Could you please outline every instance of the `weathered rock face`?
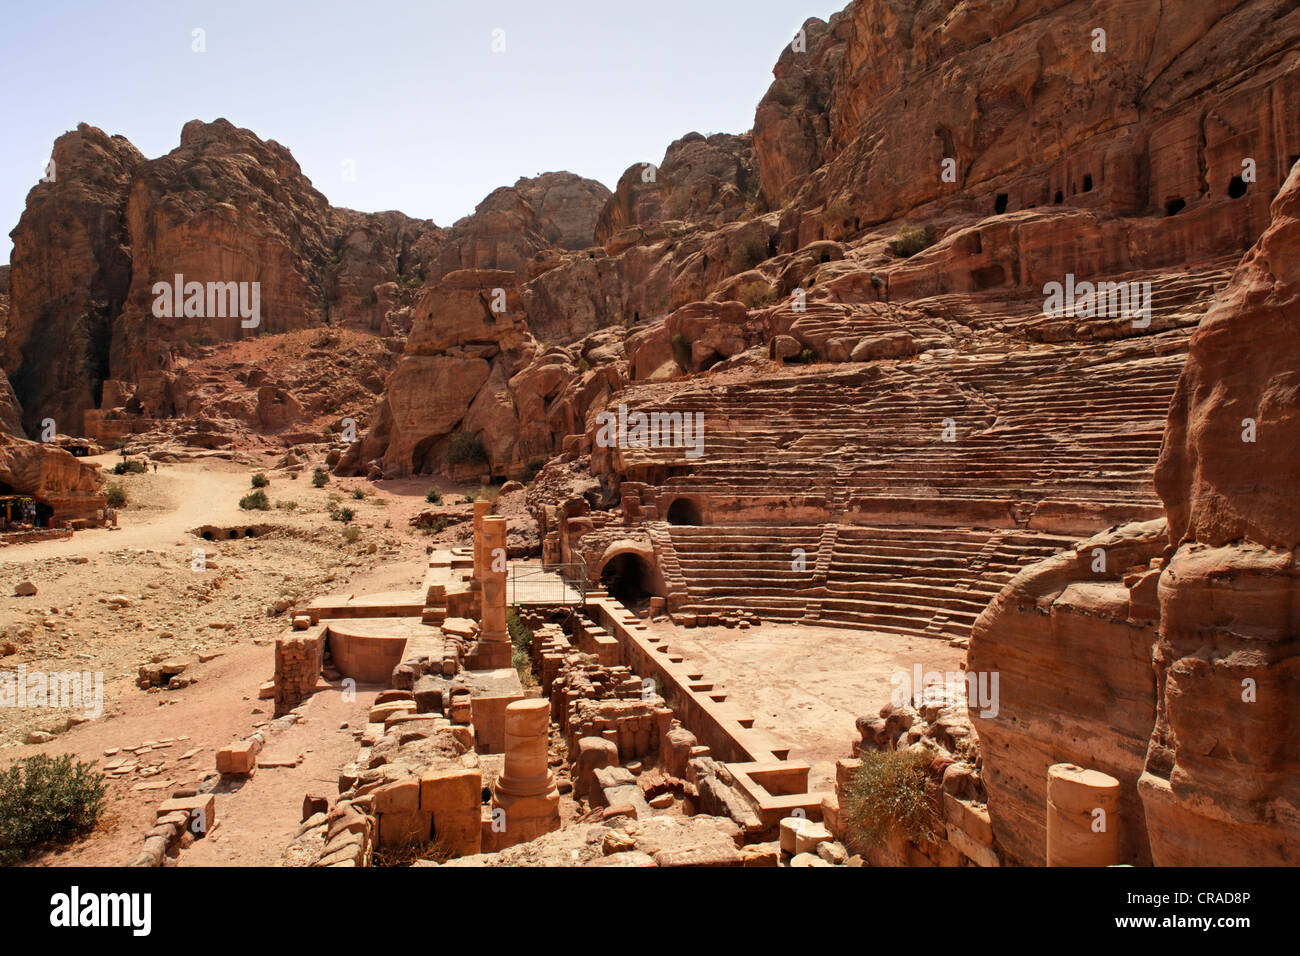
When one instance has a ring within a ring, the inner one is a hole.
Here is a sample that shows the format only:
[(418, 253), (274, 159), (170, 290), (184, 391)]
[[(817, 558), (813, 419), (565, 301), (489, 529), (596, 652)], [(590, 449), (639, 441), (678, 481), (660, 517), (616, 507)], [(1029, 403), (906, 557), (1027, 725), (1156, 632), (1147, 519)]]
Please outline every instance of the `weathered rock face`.
[(584, 249), (594, 244), (596, 220), (612, 193), (603, 184), (568, 172), (551, 172), (532, 179), (522, 178), (513, 186), (533, 208), (543, 226), (545, 234), (552, 245), (569, 250)]
[(85, 463), (66, 451), (51, 445), (0, 434), (0, 486), (5, 489), (4, 493), (29, 496), (51, 508), (56, 521), (83, 519), (94, 519), (98, 510), (105, 507), (105, 498), (100, 488), (100, 470), (98, 466)]
[(815, 18), (806, 21), (795, 39), (784, 48), (773, 71), (776, 78), (756, 110), (753, 135), (758, 158), (762, 195), (771, 208), (779, 207), (808, 176), (826, 161), (830, 130), (830, 104), (845, 49), (850, 21), (846, 12), (832, 16), (829, 24)]
[[(811, 74), (835, 37), (845, 36), (824, 111), (829, 125), (825, 168), (784, 191), (794, 199), (783, 219), (784, 242), (789, 250), (818, 238), (840, 238), (873, 224), (912, 216), (926, 221), (974, 211), (984, 215), (1060, 204), (1144, 215), (1178, 213), (1176, 236), (1163, 241), (1185, 257), (1230, 242), (1244, 250), (1266, 227), (1268, 199), (1291, 165), (1294, 124), (1272, 119), (1300, 97), (1294, 50), (1300, 12), (1273, 0), (1217, 0), (1188, 11), (1108, 2), (1093, 8), (1086, 24), (1065, 0), (1038, 0), (995, 7), (948, 2), (918, 5), (907, 0), (874, 0), (852, 4), (822, 42), (811, 42), (807, 54), (783, 53), (782, 59), (807, 57)], [(777, 190), (805, 153), (815, 154), (816, 134), (786, 140), (756, 135), (759, 167), (766, 189)], [(803, 104), (782, 122), (816, 128)], [(955, 183), (941, 177), (943, 159), (955, 159)], [(1095, 51), (1094, 27), (1106, 30), (1105, 52)], [(1245, 180), (1245, 160), (1253, 160), (1254, 184)]]
[(1159, 572), (1148, 570), (1167, 545), (1165, 522), (1158, 520), (1124, 527), (1093, 537), (1075, 549), (1022, 570), (985, 610), (974, 624), (967, 657), (967, 673), (998, 675), (998, 708), (991, 716), (972, 706), (970, 714), (979, 736), (992, 825), (1005, 855), (1019, 864), (1045, 864), (1046, 830), (1045, 793), (1048, 766), (1068, 761), (1112, 775), (1123, 783), (1121, 845), (1124, 862), (1149, 865), (1151, 854), (1137, 790), (1155, 712), (1155, 680), (1151, 665), (1151, 645), (1155, 637), (1155, 581)]
[(434, 472), (463, 463), (448, 459), (453, 433), (461, 433), (482, 449), (484, 474), (514, 475), (556, 453), (565, 437), (582, 432), (591, 409), (601, 406), (625, 378), (623, 331), (614, 327), (592, 334), (571, 346), (543, 350), (529, 332), (514, 273), (494, 270), (459, 270), (431, 288), (416, 307), (414, 324), (403, 356), (388, 383), (369, 432), (344, 455), (337, 469), (342, 474), (377, 472), (389, 477)]
[(54, 180), (37, 184), (28, 195), (26, 210), (11, 235), (14, 245), (11, 261), (11, 310), (2, 361), (24, 410), (24, 426), (34, 434), (43, 418), (54, 418), (60, 431), (75, 433), (81, 430), (83, 410), (96, 404), (100, 382), (108, 376), (108, 353), (113, 321), (127, 295), (132, 275), (125, 223), (126, 198), (133, 175), (145, 158), (125, 139), (83, 124), (60, 137), (53, 146)]
[[(331, 208), (301, 172), (287, 149), (220, 119), (210, 124), (194, 121), (185, 125), (178, 148), (160, 159), (146, 160), (125, 140), (84, 125), (60, 138), (54, 149), (55, 181), (35, 186), (14, 236), (13, 307), (3, 362), (26, 413), (30, 433), (43, 418), (54, 417), (61, 432), (84, 432), (84, 412), (101, 407), (101, 385), (106, 379), (145, 387), (141, 396), (156, 415), (180, 413), (174, 382), (178, 361), (197, 347), (332, 322), (387, 334), (388, 316), (410, 304), (444, 234), (432, 224), (395, 213), (365, 214)], [(172, 283), (177, 274), (187, 282), (258, 283), (258, 324), (244, 329), (240, 317), (155, 317), (155, 282)]]
[(18, 437), (25, 437), (22, 424), (22, 409), (7, 378), (0, 376), (0, 433)]
[(386, 334), (393, 330), (390, 318), (394, 312), (414, 304), (426, 275), (430, 274), (446, 233), (429, 221), (414, 220), (399, 212), (367, 214), (335, 208), (331, 216), (332, 252), (324, 271), (327, 312), (331, 324)]
[(661, 165), (637, 164), (626, 170), (601, 213), (596, 225), (596, 240), (613, 251), (635, 239), (637, 232), (662, 222), (722, 224), (739, 218), (757, 197), (758, 181), (751, 135), (715, 134), (706, 138), (698, 133), (690, 133), (669, 145)]
[(458, 270), (500, 270), (514, 272), (521, 281), (530, 277), (530, 264), (538, 254), (555, 248), (580, 249), (592, 244), (591, 225), (610, 192), (601, 184), (566, 172), (548, 173), (534, 179), (521, 178), (513, 187), (501, 187), (484, 199), (472, 215), (459, 220), (452, 228), (432, 270), (426, 277), (430, 282)]
[(1295, 644), (1298, 582), (1294, 554), (1300, 543), (1300, 512), (1295, 492), (1300, 474), (1300, 393), (1296, 371), (1300, 366), (1300, 222), (1300, 172), (1293, 171), (1273, 205), (1273, 224), (1239, 266), (1231, 284), (1193, 336), (1187, 363), (1174, 403), (1155, 482), (1168, 510), (1173, 553), (1160, 579), (1161, 636), (1156, 649), (1158, 718), (1140, 788), (1151, 830), (1153, 858), (1157, 864), (1293, 865), (1300, 860), (1300, 657)]

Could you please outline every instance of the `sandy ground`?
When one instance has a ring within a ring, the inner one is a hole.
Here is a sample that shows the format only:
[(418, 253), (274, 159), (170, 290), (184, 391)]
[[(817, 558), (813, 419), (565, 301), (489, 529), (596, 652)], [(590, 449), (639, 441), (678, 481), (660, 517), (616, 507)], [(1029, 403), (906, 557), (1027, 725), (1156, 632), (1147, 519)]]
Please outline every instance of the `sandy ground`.
[[(271, 726), (271, 702), (258, 700), (258, 687), (273, 674), (272, 640), (288, 626), (288, 611), (274, 611), (281, 597), (301, 604), (324, 592), (406, 590), (419, 585), (428, 536), (408, 527), (408, 518), (427, 508), (428, 478), (378, 483), (334, 477), (324, 489), (313, 489), (308, 470), (295, 479), (267, 468), (272, 502), (297, 502), (293, 510), (245, 511), (237, 506), (257, 468), (215, 459), (158, 466), (159, 472), (119, 477), (131, 497), (116, 530), (79, 531), (72, 539), (8, 546), (0, 551), (0, 644), (14, 651), (0, 659), (0, 670), (54, 673), (74, 671), (103, 674), (103, 715), (64, 731), (67, 719), (85, 713), (85, 706), (58, 708), (0, 707), (0, 767), (33, 753), (68, 754), (103, 765), (150, 741), (159, 745), (132, 759), (162, 768), (111, 780), (106, 812), (98, 830), (74, 847), (32, 859), (35, 864), (116, 865), (130, 860), (154, 820), (154, 807), (177, 787), (192, 786), (213, 770), (215, 749), (265, 726), (268, 756), (298, 759), (297, 767), (261, 769), (251, 780), (217, 796), (217, 828), (180, 857), (182, 865), (273, 863), (296, 830), (305, 793), (336, 793), (338, 771), (358, 750), (351, 729), (361, 727), (373, 690), (345, 702), (337, 691), (318, 694), (303, 708), (303, 722), (283, 729)], [(186, 660), (194, 685), (177, 690), (136, 687), (140, 664), (159, 658)], [(260, 537), (206, 541), (191, 532), (203, 525), (240, 526), (270, 524), (274, 530)], [(354, 511), (361, 538), (349, 543), (327, 510), (331, 498)], [(53, 741), (33, 746), (22, 743), (33, 729), (59, 732)], [(14, 586), (27, 579), (39, 588), (34, 597), (12, 597)], [(118, 608), (107, 602), (120, 594), (128, 603)], [(202, 569), (195, 569), (196, 548), (203, 551)]]
[[(272, 722), (272, 706), (258, 698), (259, 685), (273, 675), (272, 640), (288, 626), (288, 612), (274, 610), (278, 600), (305, 603), (321, 593), (399, 591), (420, 585), (426, 546), (461, 532), (452, 527), (435, 538), (408, 527), (409, 518), (427, 509), (428, 478), (372, 484), (361, 479), (334, 479), (323, 489), (312, 488), (309, 470), (296, 479), (269, 469), (268, 498), (297, 507), (245, 512), (237, 506), (257, 468), (216, 459), (159, 466), (159, 473), (119, 478), (131, 496), (117, 530), (79, 531), (73, 539), (0, 548), (0, 595), (27, 579), (39, 588), (36, 597), (0, 597), (0, 648), (7, 642), (14, 652), (0, 660), (4, 671), (90, 671), (104, 675), (103, 715), (64, 730), (81, 708), (0, 708), (0, 766), (37, 751), (105, 764), (126, 757), (141, 768), (110, 781), (106, 813), (96, 831), (75, 845), (31, 859), (34, 865), (121, 865), (133, 857), (154, 820), (156, 805), (179, 787), (194, 786), (213, 772), (215, 749), (262, 728), (268, 739), (263, 759), (292, 765), (262, 768), (248, 781), (219, 785), (215, 829), (179, 856), (180, 865), (273, 865), (298, 828), (304, 794), (335, 795), (339, 771), (358, 751), (353, 731), (361, 729), (376, 687), (345, 700), (338, 691), (320, 692), (304, 705), (299, 723)], [(850, 754), (857, 716), (875, 713), (890, 698), (892, 675), (920, 663), (926, 670), (957, 671), (965, 653), (940, 641), (873, 632), (767, 623), (755, 629), (679, 629), (657, 622), (680, 651), (755, 716), (755, 724), (792, 744), (792, 756), (811, 762), (810, 790), (832, 789), (835, 761)], [(142, 662), (183, 658), (193, 685), (177, 690), (141, 689), (135, 685)], [(258, 537), (207, 541), (194, 533), (204, 526), (241, 527), (268, 524), (272, 530)], [(360, 538), (350, 543), (327, 511), (331, 502), (354, 509)], [(58, 733), (52, 741), (32, 746), (22, 743), (32, 729)]]
[(900, 670), (910, 674), (917, 663), (927, 671), (959, 672), (966, 652), (940, 640), (879, 632), (765, 622), (748, 630), (721, 628), (678, 629), (666, 624), (671, 648), (700, 665), (700, 671), (730, 693), (729, 701), (748, 709), (755, 719), (755, 725), (792, 744), (791, 757), (811, 763), (809, 791), (834, 790), (835, 761), (850, 756), (852, 743), (859, 738), (854, 723), (859, 716), (873, 716), (888, 702), (895, 687), (890, 678)]

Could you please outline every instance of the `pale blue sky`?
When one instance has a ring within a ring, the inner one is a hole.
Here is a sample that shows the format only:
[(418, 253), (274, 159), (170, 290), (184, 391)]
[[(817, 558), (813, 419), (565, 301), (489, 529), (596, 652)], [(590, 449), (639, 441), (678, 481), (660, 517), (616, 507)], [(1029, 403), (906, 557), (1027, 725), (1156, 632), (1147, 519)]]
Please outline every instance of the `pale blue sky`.
[[(312, 182), (333, 204), (368, 211), (395, 209), (448, 226), (495, 188), (544, 171), (567, 169), (612, 186), (632, 163), (660, 160), (669, 142), (689, 131), (738, 133), (748, 130), (781, 48), (810, 15), (826, 19), (848, 0), (506, 0), (398, 2), (145, 0), (116, 3), (52, 2), (8, 3), (0, 33), (0, 62), (5, 65), (7, 93), (0, 108), (0, 263), (10, 256), (8, 233), (17, 223), (28, 191), (42, 175), (54, 138), (83, 121), (126, 137), (151, 159), (175, 148), (185, 121), (220, 117), (288, 146)], [(191, 52), (195, 27), (206, 32), (206, 53)], [(492, 52), (493, 30), (504, 30), (505, 53)], [(343, 161), (355, 162), (356, 181), (344, 181)]]

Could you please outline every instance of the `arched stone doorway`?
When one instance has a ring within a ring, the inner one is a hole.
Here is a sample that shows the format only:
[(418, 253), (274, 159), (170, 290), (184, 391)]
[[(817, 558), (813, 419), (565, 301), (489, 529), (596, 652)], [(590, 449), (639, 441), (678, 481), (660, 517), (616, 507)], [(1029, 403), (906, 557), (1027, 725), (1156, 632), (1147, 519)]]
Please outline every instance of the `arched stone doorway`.
[(702, 512), (697, 502), (689, 498), (677, 498), (670, 506), (666, 515), (666, 519), (670, 524), (679, 525), (699, 526), (703, 524)]
[(656, 593), (655, 571), (651, 562), (641, 555), (633, 552), (622, 552), (611, 557), (605, 564), (600, 573), (600, 585), (628, 608), (635, 610), (647, 605), (650, 597)]

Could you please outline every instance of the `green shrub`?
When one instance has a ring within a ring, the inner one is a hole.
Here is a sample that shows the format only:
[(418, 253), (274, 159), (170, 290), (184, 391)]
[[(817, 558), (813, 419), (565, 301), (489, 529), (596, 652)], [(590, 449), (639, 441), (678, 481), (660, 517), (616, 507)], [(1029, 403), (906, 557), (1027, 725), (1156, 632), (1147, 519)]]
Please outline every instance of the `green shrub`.
[(422, 515), (419, 520), (416, 526), (420, 530), (426, 535), (431, 535), (440, 533), (448, 526), (449, 522), (447, 518), (436, 518), (426, 515)]
[(346, 523), (352, 521), (355, 515), (354, 511), (350, 508), (346, 507), (339, 507), (332, 503), (329, 509), (330, 517), (334, 520)]
[(766, 282), (755, 281), (744, 284), (737, 289), (736, 294), (737, 299), (751, 309), (763, 308), (774, 303), (776, 299), (776, 293)]
[(865, 850), (895, 836), (901, 836), (919, 843), (931, 842), (940, 835), (939, 789), (927, 773), (933, 757), (923, 750), (862, 752), (860, 767), (851, 778), (846, 792), (845, 820), (858, 845)]
[(261, 472), (253, 474), (250, 481), (252, 488), (264, 488), (269, 486), (270, 482), (266, 475)]
[(929, 227), (922, 228), (908, 225), (903, 225), (890, 245), (895, 255), (901, 258), (908, 258), (933, 245), (935, 240), (932, 232)]
[(329, 476), (327, 472), (323, 467), (317, 466), (313, 472), (312, 483), (314, 487), (319, 488), (323, 487), (329, 483)]
[(525, 472), (524, 483), (531, 483), (545, 466), (546, 462), (541, 458), (535, 458), (528, 461)]
[(366, 497), (366, 492), (362, 489), (354, 489), (352, 493), (352, 498), (355, 500), (364, 500)]
[(810, 348), (805, 348), (800, 352), (799, 359), (806, 364), (813, 364), (816, 360), (816, 353)]
[(523, 684), (527, 687), (537, 683), (531, 667), (530, 649), (534, 633), (520, 618), (516, 610), (510, 609), (507, 614), (507, 627), (512, 645), (512, 665), (516, 670)]
[(137, 474), (146, 474), (148, 469), (146, 462), (142, 460), (132, 459), (126, 461), (120, 462), (114, 465), (112, 472), (114, 475)]
[(471, 433), (464, 431), (457, 431), (450, 436), (446, 456), (446, 462), (452, 465), (475, 464), (487, 462), (487, 455), (480, 441)]
[(124, 486), (119, 482), (111, 482), (107, 484), (105, 491), (107, 500), (107, 506), (111, 508), (122, 508), (128, 503), (128, 494)]
[(244, 510), (254, 510), (267, 511), (271, 509), (271, 505), (265, 492), (259, 489), (240, 499), (239, 503), (239, 507)]
[(281, 510), (293, 511), (298, 507), (298, 503), (293, 500), (287, 500), (285, 501), (278, 501), (274, 504), (276, 509)]
[(755, 236), (744, 240), (731, 250), (729, 265), (732, 274), (745, 272), (767, 259), (767, 246), (765, 242)]
[(79, 761), (73, 764), (71, 755), (63, 755), (56, 759), (40, 754), (19, 761), (0, 774), (0, 865), (13, 865), (43, 846), (66, 841), (94, 827), (102, 810), (106, 789), (103, 775), (94, 770), (94, 765)]
[(426, 502), (433, 504), (442, 504), (443, 500), (443, 494), (438, 488), (431, 488), (426, 494)]

